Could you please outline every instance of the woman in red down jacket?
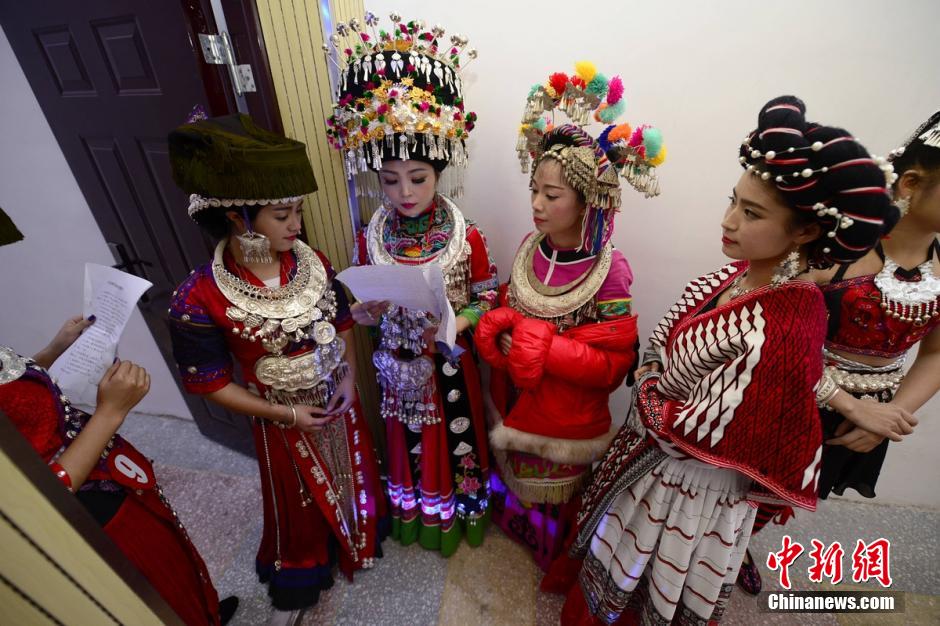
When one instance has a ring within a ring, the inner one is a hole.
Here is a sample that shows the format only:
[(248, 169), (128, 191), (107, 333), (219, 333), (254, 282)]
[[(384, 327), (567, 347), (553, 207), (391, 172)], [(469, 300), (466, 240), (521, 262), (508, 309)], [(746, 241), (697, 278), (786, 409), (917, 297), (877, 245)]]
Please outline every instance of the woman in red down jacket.
[(614, 433), (608, 403), (610, 393), (622, 383), (634, 362), (634, 346), (637, 338), (636, 317), (631, 314), (631, 271), (625, 258), (609, 241), (620, 193), (618, 174), (604, 171), (611, 167), (606, 149), (576, 125), (564, 125), (532, 138), (539, 141), (530, 148), (536, 160), (531, 181), (533, 219), (537, 231), (526, 236), (515, 257), (510, 280), (501, 290), (500, 307), (485, 314), (475, 332), (479, 354), (493, 366), (491, 387), (493, 422), (490, 439), (497, 466), (492, 478), (493, 518), (509, 536), (533, 549), (536, 562), (544, 570), (561, 551), (579, 504), (579, 493), (591, 475), (591, 464), (603, 455)]

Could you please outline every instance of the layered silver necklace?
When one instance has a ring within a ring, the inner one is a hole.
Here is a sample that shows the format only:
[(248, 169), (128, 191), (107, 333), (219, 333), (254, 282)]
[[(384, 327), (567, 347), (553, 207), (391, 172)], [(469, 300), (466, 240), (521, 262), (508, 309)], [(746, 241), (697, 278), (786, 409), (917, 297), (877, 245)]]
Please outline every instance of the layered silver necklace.
[(913, 271), (914, 276), (920, 279), (902, 280), (897, 276), (899, 265), (885, 253), (884, 266), (874, 279), (874, 283), (881, 293), (881, 306), (892, 318), (907, 322), (912, 322), (917, 326), (924, 326), (930, 319), (940, 315), (940, 304), (937, 299), (940, 295), (940, 280), (933, 272), (933, 253)]

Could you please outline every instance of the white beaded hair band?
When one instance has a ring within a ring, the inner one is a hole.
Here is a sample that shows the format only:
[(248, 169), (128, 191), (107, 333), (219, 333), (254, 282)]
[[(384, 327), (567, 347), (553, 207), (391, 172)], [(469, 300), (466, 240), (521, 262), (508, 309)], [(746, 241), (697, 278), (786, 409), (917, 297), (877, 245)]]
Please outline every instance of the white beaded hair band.
[(262, 206), (282, 204), (291, 204), (300, 200), (304, 197), (303, 195), (287, 197), (278, 199), (228, 199), (209, 197), (203, 197), (197, 194), (191, 194), (188, 212), (190, 217), (194, 216), (197, 212), (209, 207), (223, 207)]

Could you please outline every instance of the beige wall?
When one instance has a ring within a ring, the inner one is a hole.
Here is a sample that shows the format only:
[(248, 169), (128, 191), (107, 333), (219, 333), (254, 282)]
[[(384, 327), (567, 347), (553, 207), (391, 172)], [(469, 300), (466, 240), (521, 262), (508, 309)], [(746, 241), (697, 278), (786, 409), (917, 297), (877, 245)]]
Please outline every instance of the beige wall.
[[(521, 175), (513, 146), (528, 87), (554, 71), (571, 72), (575, 60), (591, 59), (604, 74), (622, 74), (626, 88), (627, 121), (654, 123), (663, 130), (669, 156), (661, 171), (662, 196), (648, 201), (628, 189), (613, 241), (629, 259), (636, 276), (634, 295), (643, 338), (672, 303), (687, 280), (722, 264), (719, 221), (740, 171), (736, 158), (738, 143), (755, 124), (759, 107), (771, 97), (790, 92), (806, 100), (811, 119), (842, 125), (856, 133), (871, 150), (883, 154), (903, 140), (913, 127), (940, 106), (936, 25), (940, 23), (940, 3), (930, 0), (887, 3), (874, 0), (792, 0), (780, 3), (727, 0), (708, 2), (669, 0), (581, 4), (558, 0), (531, 3), (481, 0), (474, 2), (366, 0), (366, 7), (387, 22), (388, 12), (398, 11), (405, 20), (421, 19), (467, 36), (480, 55), (464, 73), (467, 106), (480, 115), (470, 143), (471, 156), (462, 208), (482, 226), (505, 281), (516, 246), (531, 226), (526, 175)], [(879, 502), (939, 506), (940, 455), (934, 453), (940, 437), (940, 399), (936, 398), (920, 412), (922, 423), (915, 434), (891, 449), (879, 487)], [(623, 415), (626, 394), (619, 392), (612, 400), (615, 415)]]
[[(350, 264), (353, 240), (353, 221), (351, 217), (347, 182), (340, 157), (327, 145), (325, 123), (332, 111), (332, 97), (327, 62), (321, 47), (324, 40), (324, 19), (319, 2), (312, 0), (258, 0), (257, 4), (285, 134), (306, 143), (318, 184), (318, 191), (308, 197), (305, 203), (305, 226), (310, 243), (325, 253), (338, 272)], [(377, 413), (377, 390), (374, 371), (371, 364), (371, 343), (363, 329), (356, 329), (356, 349), (358, 365), (360, 393), (366, 414), (378, 443), (384, 442), (384, 427)], [(334, 0), (332, 11), (335, 20), (361, 19), (364, 12), (361, 0)]]

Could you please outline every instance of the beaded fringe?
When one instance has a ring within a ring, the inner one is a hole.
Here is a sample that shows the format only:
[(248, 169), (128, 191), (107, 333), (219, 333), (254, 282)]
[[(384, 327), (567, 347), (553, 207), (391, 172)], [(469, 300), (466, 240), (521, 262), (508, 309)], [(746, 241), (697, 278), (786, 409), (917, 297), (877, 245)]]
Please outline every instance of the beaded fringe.
[(591, 481), (591, 471), (587, 469), (577, 476), (563, 479), (533, 479), (523, 480), (516, 477), (508, 463), (506, 450), (492, 450), (500, 470), (500, 478), (517, 497), (529, 503), (563, 504), (569, 501)]

